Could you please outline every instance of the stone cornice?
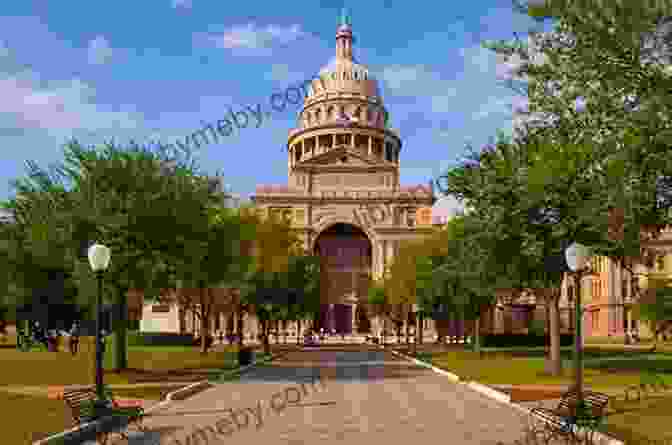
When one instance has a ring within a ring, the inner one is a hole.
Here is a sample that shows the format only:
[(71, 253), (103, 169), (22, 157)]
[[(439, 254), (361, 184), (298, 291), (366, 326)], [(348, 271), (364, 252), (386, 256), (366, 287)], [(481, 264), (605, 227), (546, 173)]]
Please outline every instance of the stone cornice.
[[(372, 225), (367, 227), (379, 235), (428, 235), (434, 233), (435, 229), (431, 226), (411, 226), (413, 227), (396, 225)], [(306, 225), (292, 226), (295, 231), (317, 234), (320, 230), (318, 228)]]
[(377, 172), (383, 172), (394, 173), (398, 171), (399, 167), (398, 165), (389, 163), (383, 163), (374, 165), (324, 164), (326, 165), (313, 164), (295, 165), (292, 169), (293, 172), (315, 173), (340, 173)]
[[(384, 159), (379, 159), (359, 151), (347, 145), (338, 145), (328, 151), (298, 162), (291, 167), (291, 171), (316, 172), (329, 172), (331, 171), (340, 173), (345, 172), (356, 172), (376, 170), (396, 172), (399, 167), (397, 163), (391, 162)], [(350, 163), (340, 164), (333, 162), (345, 155), (356, 158), (367, 164), (359, 165)], [(320, 162), (327, 161), (323, 163)]]
[(429, 206), (433, 205), (434, 201), (432, 197), (422, 196), (371, 197), (363, 196), (352, 197), (338, 196), (334, 197), (330, 196), (321, 197), (321, 196), (300, 195), (265, 194), (261, 195), (255, 195), (251, 196), (251, 200), (259, 205), (268, 204), (284, 205), (299, 204), (310, 204), (314, 205), (333, 204), (374, 204), (391, 203), (411, 205)]
[(396, 133), (389, 129), (384, 129), (362, 125), (352, 122), (346, 126), (336, 123), (328, 123), (323, 125), (307, 128), (298, 128), (290, 130), (290, 132), (286, 146), (287, 150), (291, 146), (296, 138), (300, 137), (313, 136), (309, 134), (315, 132), (315, 136), (319, 136), (320, 130), (329, 130), (330, 133), (338, 134), (339, 133), (348, 133), (352, 130), (364, 130), (378, 134), (384, 137), (389, 137), (393, 139), (397, 142), (398, 147), (402, 147), (402, 142), (400, 138)]

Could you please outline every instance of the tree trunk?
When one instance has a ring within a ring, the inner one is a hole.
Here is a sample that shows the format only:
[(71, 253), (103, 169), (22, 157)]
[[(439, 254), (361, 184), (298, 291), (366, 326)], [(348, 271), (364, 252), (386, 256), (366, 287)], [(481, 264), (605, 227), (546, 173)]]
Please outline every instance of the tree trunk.
[(270, 328), (270, 323), (267, 321), (262, 321), (262, 337), (264, 352), (266, 354), (270, 354), (270, 342), (269, 338)]
[(480, 315), (475, 318), (474, 323), (473, 341), (474, 349), (475, 353), (480, 357), (480, 351), (481, 353), (480, 346)]
[(417, 325), (416, 329), (419, 333), (419, 339), (418, 343), (422, 345), (423, 344), (424, 332), (424, 315), (421, 313), (418, 318), (419, 318), (418, 321), (419, 325)]
[(244, 331), (244, 314), (243, 309), (244, 309), (242, 305), (239, 305), (237, 313), (238, 338), (238, 342), (239, 348), (242, 348), (244, 344), (244, 339), (243, 335)]
[(209, 309), (206, 309), (204, 304), (201, 307), (201, 344), (200, 351), (202, 354), (206, 354), (208, 350), (208, 346), (207, 341), (209, 334)]
[(550, 355), (547, 370), (548, 373), (554, 376), (560, 376), (562, 372), (562, 363), (560, 353), (560, 317), (558, 305), (558, 295), (553, 295), (548, 302), (549, 307), (550, 325)]
[(127, 304), (127, 289), (117, 289), (116, 301), (118, 310), (119, 310), (117, 326), (112, 328), (114, 332), (113, 351), (113, 369), (118, 372), (119, 371), (128, 368), (128, 359), (127, 336), (128, 323), (127, 320), (128, 313)]

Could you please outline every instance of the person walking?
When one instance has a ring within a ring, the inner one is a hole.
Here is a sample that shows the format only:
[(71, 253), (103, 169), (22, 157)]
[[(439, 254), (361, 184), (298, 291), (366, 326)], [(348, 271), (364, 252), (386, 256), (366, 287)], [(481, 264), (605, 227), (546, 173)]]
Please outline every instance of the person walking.
[(57, 352), (57, 341), (56, 334), (55, 330), (52, 329), (47, 331), (47, 343), (48, 351), (51, 352)]
[(77, 322), (74, 322), (70, 332), (69, 343), (69, 347), (72, 354), (73, 355), (74, 355), (78, 352), (79, 342), (79, 327)]

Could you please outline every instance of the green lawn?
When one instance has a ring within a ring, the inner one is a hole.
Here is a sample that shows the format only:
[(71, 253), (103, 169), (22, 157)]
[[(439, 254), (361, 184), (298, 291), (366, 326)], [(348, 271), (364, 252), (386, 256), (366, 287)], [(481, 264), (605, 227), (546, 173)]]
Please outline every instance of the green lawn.
[[(2, 386), (61, 386), (75, 384), (94, 384), (95, 351), (92, 338), (82, 337), (80, 345), (80, 351), (74, 356), (62, 347), (60, 352), (50, 352), (37, 348), (29, 352), (18, 351), (15, 347), (0, 348), (0, 405), (0, 412), (12, 412), (12, 421), (4, 425), (2, 443), (14, 444), (29, 443), (71, 427), (71, 418), (64, 401), (49, 399), (46, 390), (44, 395), (17, 395), (2, 390)], [(198, 347), (169, 346), (165, 347), (131, 346), (128, 351), (129, 369), (120, 373), (106, 372), (104, 377), (105, 383), (110, 385), (149, 381), (177, 381), (186, 383), (204, 379), (218, 372), (199, 371), (199, 369), (218, 370), (237, 368), (237, 347), (228, 347), (220, 351), (201, 354)], [(113, 389), (115, 397), (134, 398), (159, 401), (167, 393), (178, 388), (165, 388), (146, 387), (130, 389)], [(112, 348), (108, 348), (103, 361), (108, 369), (112, 363)]]
[[(109, 384), (120, 384), (167, 379), (174, 381), (193, 381), (205, 379), (204, 372), (199, 373), (197, 369), (231, 369), (237, 367), (236, 347), (229, 347), (225, 350), (201, 354), (198, 347), (186, 347), (176, 346), (162, 347), (130, 346), (128, 352), (129, 370), (118, 373), (106, 370), (105, 381)], [(61, 352), (49, 352), (38, 349), (27, 352), (18, 351), (14, 348), (0, 348), (0, 360), (4, 364), (0, 369), (0, 385), (19, 385), (23, 386), (44, 385), (90, 384), (94, 383), (95, 359), (95, 351), (93, 347), (93, 338), (83, 337), (80, 346), (80, 351), (74, 356), (61, 348)], [(112, 348), (108, 346), (104, 359), (104, 369), (111, 370), (112, 365)]]
[[(32, 395), (14, 394), (0, 390), (0, 411), (5, 412), (12, 412), (11, 422), (3, 423), (3, 443), (12, 444), (26, 444), (65, 430), (73, 426), (70, 411), (62, 400), (49, 399), (46, 395)], [(165, 389), (152, 387), (124, 389), (114, 389), (114, 396), (122, 398), (134, 398), (159, 402), (167, 392), (174, 391), (178, 388)]]
[(11, 444), (28, 444), (40, 439), (64, 430), (72, 426), (71, 416), (63, 401), (50, 399), (45, 396), (33, 396), (12, 394), (0, 390), (0, 411), (11, 414), (11, 418), (6, 418), (7, 422), (3, 422), (2, 443)]
[[(434, 353), (422, 352), (417, 357), (425, 361), (431, 360), (434, 365), (458, 375), (464, 380), (476, 381), (486, 384), (558, 384), (569, 385), (574, 382), (571, 353), (563, 352), (563, 375), (559, 377), (548, 376), (544, 371), (544, 360), (543, 351), (515, 352), (489, 352), (479, 356), (473, 352), (453, 348), (452, 350)], [(653, 354), (644, 352), (627, 352), (620, 348), (605, 350), (598, 348), (588, 348), (584, 355), (584, 382), (591, 389), (609, 394), (620, 400), (624, 399), (624, 391), (627, 387), (640, 384), (643, 380), (643, 371), (654, 371), (668, 384), (672, 387), (672, 353), (662, 352)], [(672, 425), (669, 421), (672, 410), (672, 395), (668, 392), (645, 397), (640, 401), (621, 402), (617, 405), (618, 409), (607, 417), (606, 432), (630, 444), (647, 443), (654, 439), (659, 440), (672, 436)]]
[(610, 413), (607, 417), (604, 432), (623, 441), (629, 445), (642, 445), (661, 442), (652, 442), (672, 439), (672, 429), (670, 425), (670, 416), (672, 412), (672, 395), (653, 395), (639, 401), (623, 402), (614, 413)]

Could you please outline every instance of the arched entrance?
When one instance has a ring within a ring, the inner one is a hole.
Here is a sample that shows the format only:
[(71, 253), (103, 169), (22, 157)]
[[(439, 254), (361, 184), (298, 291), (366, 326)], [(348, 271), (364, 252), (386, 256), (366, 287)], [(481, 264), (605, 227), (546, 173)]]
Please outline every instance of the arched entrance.
[(321, 258), (321, 293), (322, 307), (317, 322), (317, 329), (323, 328), (328, 331), (344, 335), (353, 333), (356, 327), (365, 328), (369, 325), (362, 321), (362, 312), (358, 301), (365, 301), (367, 295), (372, 263), (372, 244), (365, 232), (352, 224), (342, 223), (336, 223), (321, 232), (315, 241), (315, 254)]

